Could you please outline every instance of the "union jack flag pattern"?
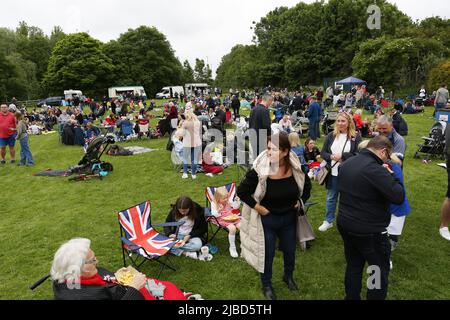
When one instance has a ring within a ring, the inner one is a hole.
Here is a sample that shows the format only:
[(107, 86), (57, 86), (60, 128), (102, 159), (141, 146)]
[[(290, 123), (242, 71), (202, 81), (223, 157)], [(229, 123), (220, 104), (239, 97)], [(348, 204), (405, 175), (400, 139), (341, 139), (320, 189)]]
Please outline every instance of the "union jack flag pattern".
[[(218, 188), (219, 187), (207, 187), (206, 190), (206, 196), (210, 204), (213, 204), (215, 200), (214, 201), (214, 197), (215, 193)], [(229, 194), (229, 197), (232, 201), (235, 197), (236, 193), (236, 186), (235, 182), (225, 185), (226, 188)]]
[[(134, 244), (139, 246), (145, 249), (145, 251), (141, 249), (139, 252), (143, 257), (154, 258), (164, 255), (172, 248), (175, 243), (173, 240), (155, 231), (151, 225), (150, 214), (151, 212), (150, 201), (145, 202), (123, 211), (119, 212), (119, 222), (125, 233), (126, 238)], [(147, 251), (148, 255), (144, 252)]]

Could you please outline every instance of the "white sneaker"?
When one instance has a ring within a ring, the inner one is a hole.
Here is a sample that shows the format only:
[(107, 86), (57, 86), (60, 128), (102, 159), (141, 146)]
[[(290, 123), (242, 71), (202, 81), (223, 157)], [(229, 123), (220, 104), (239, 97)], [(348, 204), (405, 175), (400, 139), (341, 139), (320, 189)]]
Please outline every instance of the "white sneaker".
[(194, 180), (198, 177), (196, 175), (192, 175), (192, 179)]
[(440, 235), (445, 239), (450, 241), (450, 232), (448, 227), (442, 227), (444, 228), (440, 228), (439, 231)]
[(190, 258), (197, 260), (198, 258), (197, 253), (195, 252), (184, 252), (185, 255)]
[(208, 174), (204, 174), (209, 177), (213, 177), (214, 176), (213, 173), (206, 173)]
[(320, 227), (318, 229), (319, 231), (324, 232), (333, 227), (333, 224), (331, 223), (326, 222), (328, 221), (324, 221)]
[(187, 179), (188, 177), (187, 173), (185, 173), (182, 175), (182, 179)]
[(394, 269), (393, 268), (393, 264), (391, 259), (390, 261), (390, 270)]
[(236, 258), (240, 257), (239, 256), (237, 252), (235, 247), (229, 247), (229, 250), (231, 257)]

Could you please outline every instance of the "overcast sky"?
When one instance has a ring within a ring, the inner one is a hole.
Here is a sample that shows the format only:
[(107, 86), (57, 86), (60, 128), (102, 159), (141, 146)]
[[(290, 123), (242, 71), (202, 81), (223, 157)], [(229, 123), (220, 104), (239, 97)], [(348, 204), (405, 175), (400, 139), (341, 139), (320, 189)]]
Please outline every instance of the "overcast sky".
[[(197, 57), (208, 61), (214, 71), (220, 63), (222, 56), (230, 52), (231, 48), (237, 44), (250, 44), (254, 32), (250, 29), (253, 20), (257, 22), (270, 11), (279, 6), (293, 7), (300, 0), (138, 0), (21, 0), (5, 0), (1, 2), (0, 26), (15, 29), (20, 21), (26, 21), (28, 25), (40, 27), (45, 33), (50, 34), (53, 26), (60, 25), (66, 33), (81, 32), (88, 32), (91, 36), (104, 42), (117, 38), (129, 28), (135, 28), (141, 25), (154, 26), (167, 37), (181, 62), (188, 59), (193, 67)], [(433, 16), (450, 17), (450, 11), (449, 0), (389, 0), (389, 2), (397, 4), (398, 8), (407, 14), (415, 20)], [(315, 0), (305, 0), (309, 4)]]

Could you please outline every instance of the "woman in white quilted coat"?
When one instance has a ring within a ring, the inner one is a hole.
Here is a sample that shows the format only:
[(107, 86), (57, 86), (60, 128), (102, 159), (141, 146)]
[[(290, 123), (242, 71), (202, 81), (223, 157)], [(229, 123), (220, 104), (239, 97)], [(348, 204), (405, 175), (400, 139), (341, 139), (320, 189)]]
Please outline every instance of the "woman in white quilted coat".
[(296, 238), (297, 213), (302, 200), (306, 201), (309, 197), (311, 186), (310, 180), (304, 173), (298, 158), (291, 150), (287, 133), (281, 132), (272, 136), (269, 141), (267, 150), (260, 154), (253, 164), (253, 169), (247, 173), (246, 177), (237, 190), (237, 194), (244, 203), (241, 222), (241, 235), (242, 257), (261, 274), (263, 293), (267, 299), (275, 300), (276, 296), (272, 284), (272, 267), (276, 249), (276, 240), (279, 239), (284, 258), (284, 273), (283, 280), (291, 291), (299, 290), (293, 278), (293, 274), (295, 266)]

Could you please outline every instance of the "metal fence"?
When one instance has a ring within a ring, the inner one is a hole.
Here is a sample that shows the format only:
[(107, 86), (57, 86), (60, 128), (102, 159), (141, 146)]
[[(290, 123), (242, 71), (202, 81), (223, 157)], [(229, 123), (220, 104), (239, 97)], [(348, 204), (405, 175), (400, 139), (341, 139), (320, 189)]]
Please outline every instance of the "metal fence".
[[(26, 100), (20, 101), (18, 100), (13, 103), (15, 104), (17, 108), (21, 108), (23, 106), (28, 107), (26, 108), (32, 107), (36, 107), (38, 102), (41, 100)], [(9, 102), (3, 102), (1, 103), (5, 103), (8, 105), (9, 105), (14, 102), (10, 101), (7, 101)]]

